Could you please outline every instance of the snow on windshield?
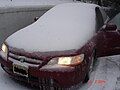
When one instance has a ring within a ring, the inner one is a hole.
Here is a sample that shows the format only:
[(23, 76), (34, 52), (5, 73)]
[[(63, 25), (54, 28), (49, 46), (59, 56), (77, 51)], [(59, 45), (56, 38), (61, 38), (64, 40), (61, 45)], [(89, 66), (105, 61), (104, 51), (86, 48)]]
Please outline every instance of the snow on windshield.
[(9, 45), (16, 48), (23, 49), (26, 51), (32, 52), (41, 51), (39, 52), (57, 51), (69, 50), (74, 49), (78, 49), (82, 47), (93, 35), (95, 30), (95, 9), (96, 5), (92, 4), (76, 3), (66, 3), (68, 4), (64, 4), (58, 5), (53, 8), (43, 15), (38, 21), (31, 25), (17, 32), (8, 38), (6, 41), (8, 44)]

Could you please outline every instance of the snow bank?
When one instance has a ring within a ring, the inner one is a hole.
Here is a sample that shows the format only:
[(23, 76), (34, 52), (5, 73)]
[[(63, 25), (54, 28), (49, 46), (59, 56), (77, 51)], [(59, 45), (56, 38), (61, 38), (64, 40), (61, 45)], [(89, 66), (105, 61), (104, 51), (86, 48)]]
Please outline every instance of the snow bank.
[(20, 49), (24, 49), (26, 51), (33, 52), (38, 51), (42, 52), (55, 51), (61, 51), (65, 50), (78, 49), (84, 45), (93, 35), (95, 31), (95, 7), (97, 7), (97, 6), (93, 4), (75, 3), (66, 3), (68, 4), (63, 4), (56, 6), (43, 15), (38, 21), (31, 25), (17, 32), (8, 38), (6, 41), (10, 46), (15, 47)]

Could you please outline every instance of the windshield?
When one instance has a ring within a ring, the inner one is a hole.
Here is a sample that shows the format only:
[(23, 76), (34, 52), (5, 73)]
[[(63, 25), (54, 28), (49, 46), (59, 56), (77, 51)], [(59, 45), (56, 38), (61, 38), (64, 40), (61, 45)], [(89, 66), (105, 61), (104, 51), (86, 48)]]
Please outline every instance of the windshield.
[(120, 13), (116, 15), (110, 22), (117, 25), (117, 28), (120, 29)]

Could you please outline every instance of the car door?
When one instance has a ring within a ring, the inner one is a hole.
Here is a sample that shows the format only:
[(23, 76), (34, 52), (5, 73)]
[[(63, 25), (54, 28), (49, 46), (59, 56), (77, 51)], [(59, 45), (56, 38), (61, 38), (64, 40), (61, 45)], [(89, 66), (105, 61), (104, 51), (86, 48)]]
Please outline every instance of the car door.
[(102, 27), (97, 33), (97, 41), (96, 45), (97, 51), (97, 57), (107, 56), (120, 54), (120, 33), (119, 29), (116, 28), (119, 28), (120, 24), (120, 23), (116, 23), (116, 21), (120, 21), (120, 14), (118, 15), (114, 18), (107, 24)]

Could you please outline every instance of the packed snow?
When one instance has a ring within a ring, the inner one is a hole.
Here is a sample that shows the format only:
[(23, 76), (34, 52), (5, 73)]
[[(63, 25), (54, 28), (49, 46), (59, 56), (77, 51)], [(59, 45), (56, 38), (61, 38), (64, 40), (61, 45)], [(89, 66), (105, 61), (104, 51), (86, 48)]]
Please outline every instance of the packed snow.
[[(95, 7), (97, 7), (98, 6), (93, 4), (77, 3), (66, 3), (68, 4), (63, 4), (56, 6), (50, 10), (42, 16), (41, 16), (39, 20), (33, 24), (17, 32), (11, 36), (6, 40), (7, 44), (11, 46), (16, 48), (23, 49), (26, 51), (33, 52), (38, 51), (42, 52), (55, 51), (60, 51), (67, 50), (78, 49), (81, 47), (94, 35), (95, 31), (95, 11)], [(83, 12), (84, 11), (86, 12)]]

